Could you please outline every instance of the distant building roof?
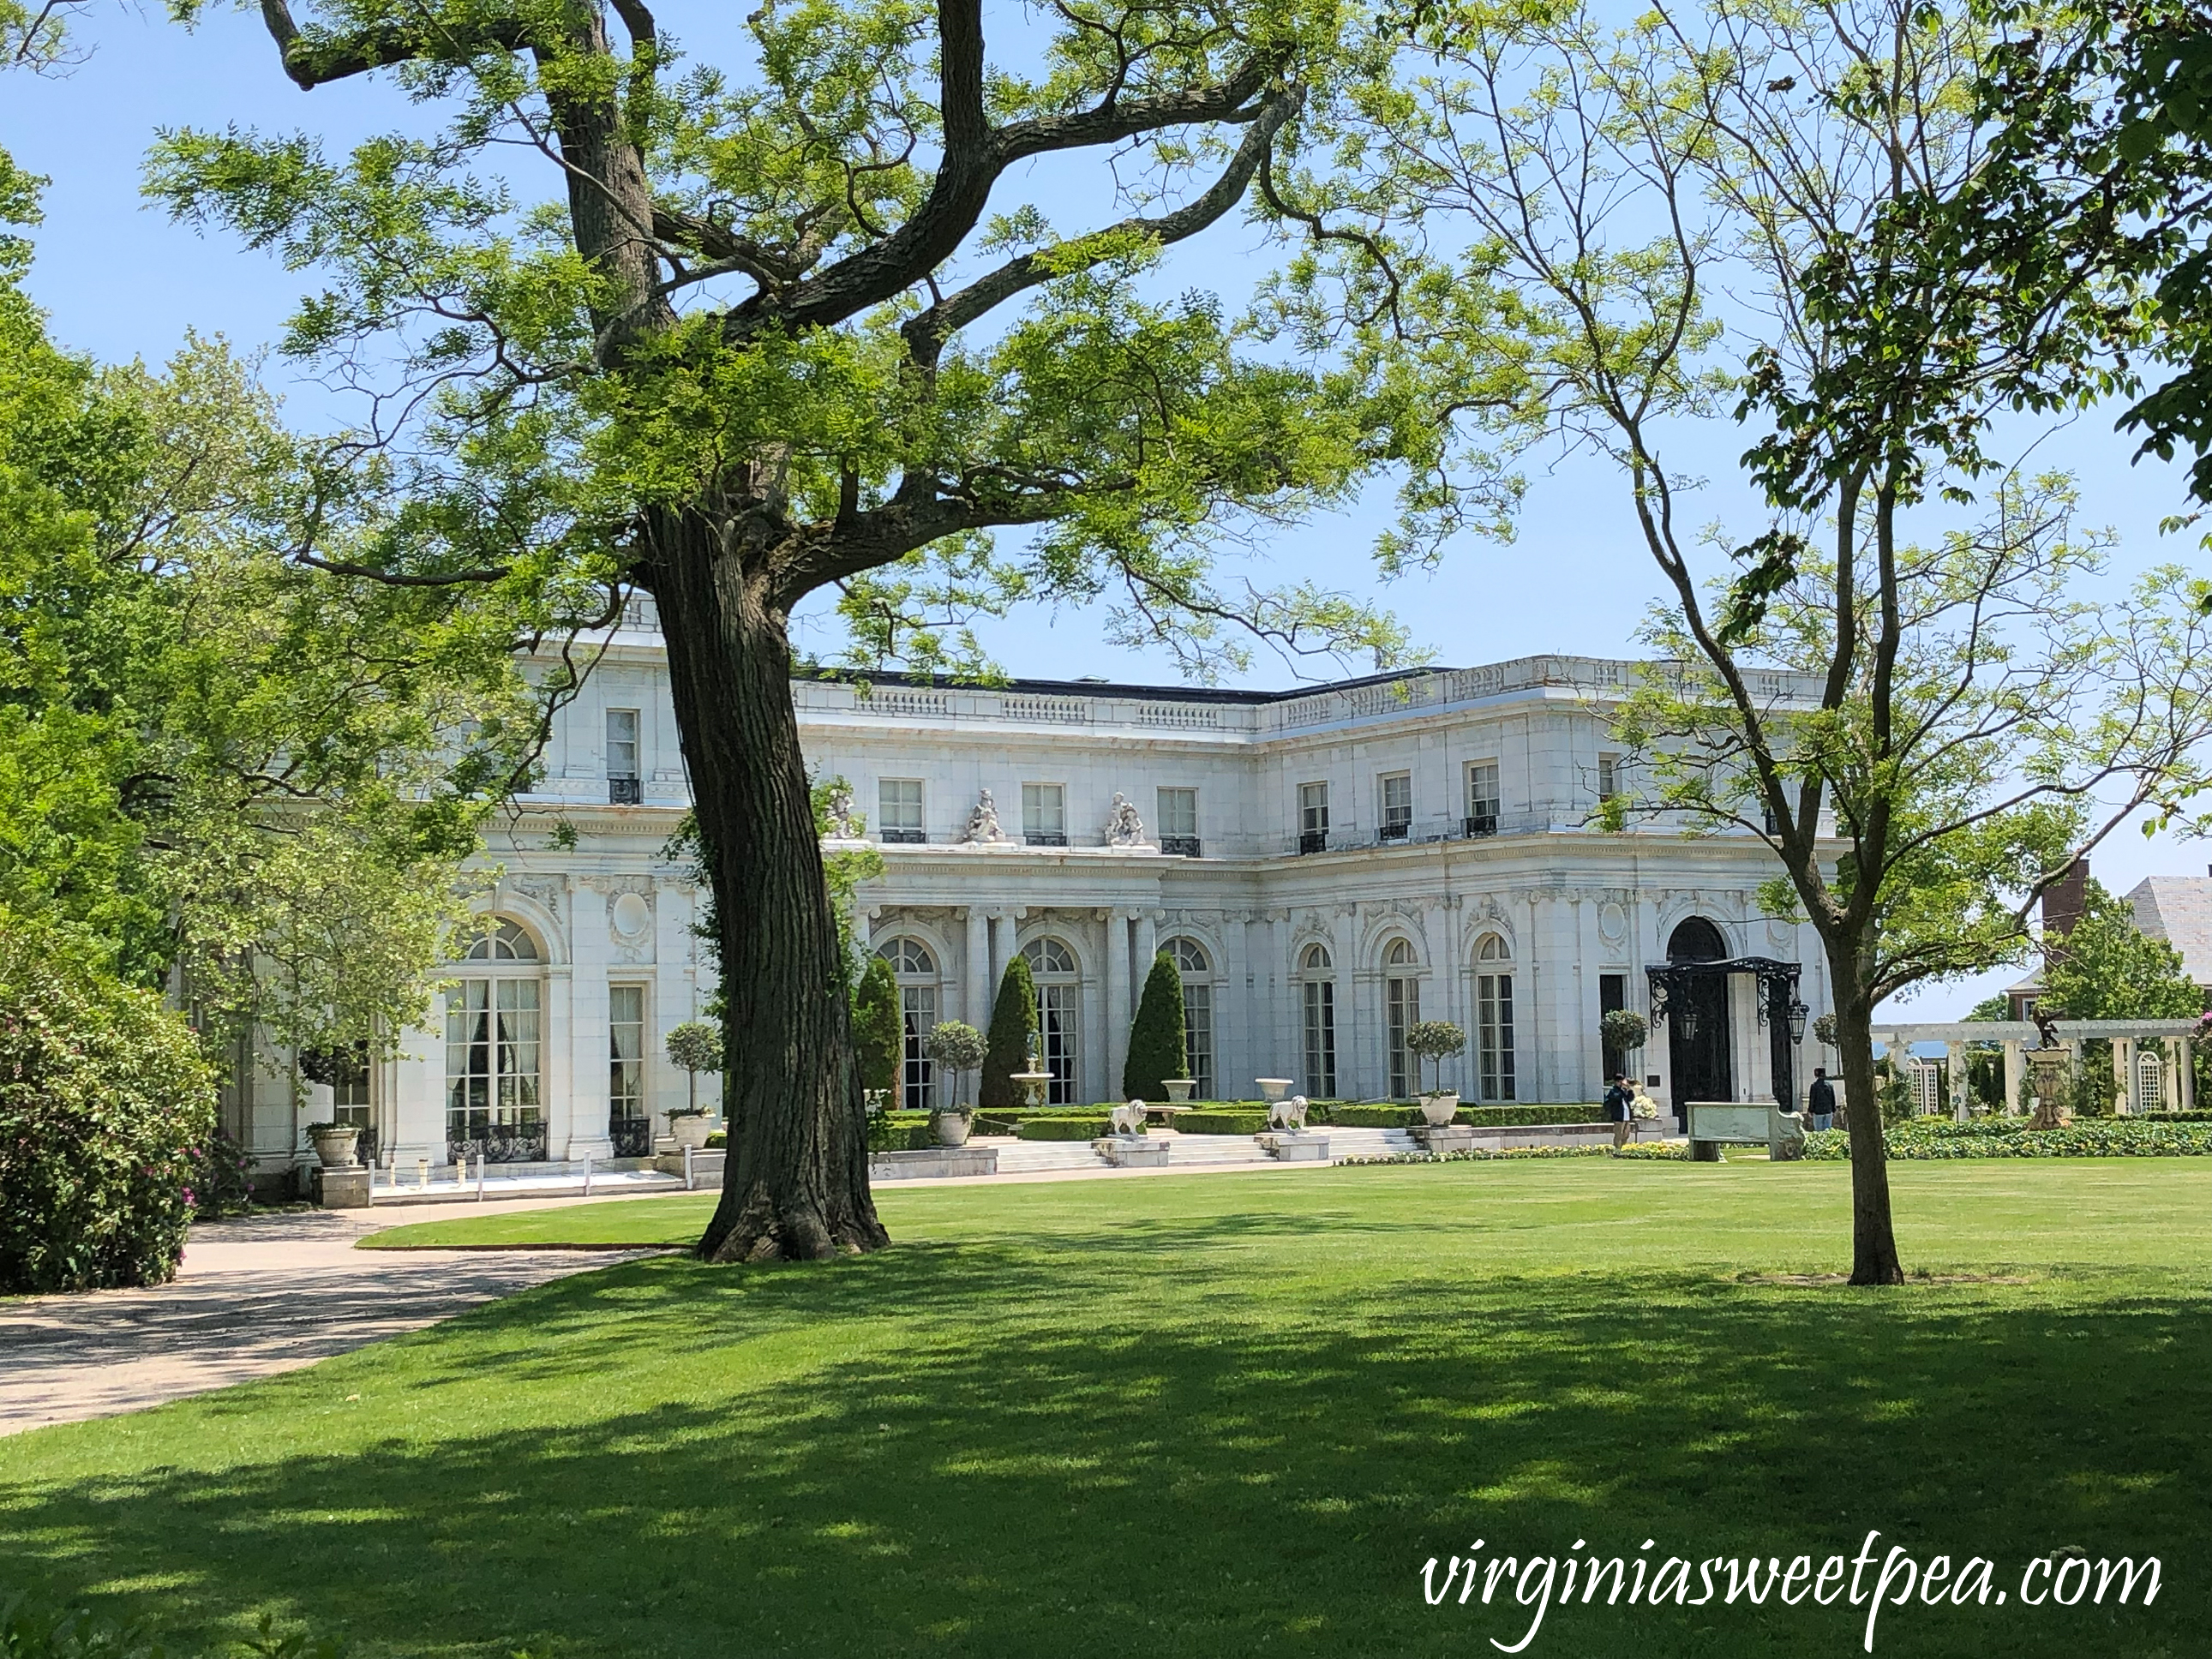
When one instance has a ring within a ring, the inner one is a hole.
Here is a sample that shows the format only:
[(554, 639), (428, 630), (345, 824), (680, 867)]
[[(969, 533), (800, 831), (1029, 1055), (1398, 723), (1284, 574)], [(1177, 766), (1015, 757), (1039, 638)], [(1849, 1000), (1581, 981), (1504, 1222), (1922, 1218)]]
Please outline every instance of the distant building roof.
[(2147, 935), (2162, 939), (2180, 952), (2187, 977), (2200, 986), (2212, 986), (2212, 878), (2152, 877), (2142, 881), (2129, 893), (2138, 927)]

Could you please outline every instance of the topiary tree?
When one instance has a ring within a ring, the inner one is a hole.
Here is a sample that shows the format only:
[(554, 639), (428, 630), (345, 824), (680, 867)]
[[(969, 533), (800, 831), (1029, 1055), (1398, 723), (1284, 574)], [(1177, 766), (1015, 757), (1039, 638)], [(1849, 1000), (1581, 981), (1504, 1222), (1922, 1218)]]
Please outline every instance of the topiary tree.
[(1601, 1038), (1607, 1047), (1624, 1054), (1640, 1050), (1648, 1040), (1649, 1028), (1644, 1018), (1631, 1010), (1617, 1009), (1605, 1012), (1601, 1020)]
[(1838, 1024), (1836, 1015), (1832, 1012), (1817, 1015), (1812, 1025), (1816, 1040), (1825, 1048), (1833, 1050), (1838, 1045)]
[(856, 1062), (864, 1091), (890, 1092), (894, 1106), (900, 1089), (904, 1032), (899, 992), (895, 973), (888, 960), (879, 956), (869, 958), (854, 996), (853, 1037)]
[(1015, 1073), (1027, 1071), (1039, 1025), (1035, 988), (1027, 958), (1017, 953), (1008, 963), (1000, 982), (992, 1018), (978, 1091), (978, 1104), (986, 1109), (1005, 1109), (1024, 1103), (1021, 1090), (1010, 1080)]
[(696, 1114), (696, 1084), (697, 1073), (721, 1071), (724, 1060), (722, 1033), (719, 1024), (707, 1020), (689, 1020), (671, 1028), (665, 1039), (665, 1050), (669, 1061), (687, 1072), (687, 1110)]
[(197, 1195), (191, 1183), (216, 1127), (214, 1077), (191, 1030), (150, 994), (118, 986), (14, 915), (0, 909), (0, 1294), (67, 1291), (166, 1283), (175, 1273)]
[(1440, 1069), (1442, 1060), (1459, 1054), (1465, 1046), (1465, 1034), (1461, 1027), (1452, 1022), (1437, 1020), (1425, 1020), (1414, 1024), (1406, 1033), (1406, 1048), (1419, 1060), (1431, 1062), (1438, 1066), (1438, 1092), (1441, 1089)]
[(944, 1022), (933, 1029), (922, 1045), (929, 1060), (952, 1074), (954, 1105), (950, 1109), (964, 1115), (969, 1109), (961, 1102), (958, 1079), (966, 1073), (978, 1069), (985, 1063), (988, 1046), (983, 1035), (968, 1024), (956, 1020)]
[(1123, 1097), (1158, 1101), (1166, 1098), (1165, 1079), (1188, 1078), (1186, 1015), (1180, 969), (1169, 952), (1158, 952), (1147, 977), (1132, 1025), (1121, 1082)]

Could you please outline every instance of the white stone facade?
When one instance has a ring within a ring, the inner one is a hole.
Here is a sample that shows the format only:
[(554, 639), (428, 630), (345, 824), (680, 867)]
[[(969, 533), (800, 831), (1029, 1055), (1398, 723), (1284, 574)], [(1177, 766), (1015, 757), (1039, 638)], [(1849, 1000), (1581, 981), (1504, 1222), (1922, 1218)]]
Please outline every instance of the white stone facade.
[[(1830, 1006), (1811, 930), (1761, 915), (1755, 891), (1776, 867), (1757, 837), (1648, 825), (1608, 834), (1593, 822), (1602, 789), (1632, 789), (1607, 736), (1607, 708), (1633, 670), (1623, 662), (1543, 656), (1471, 669), (1422, 671), (1283, 695), (1027, 681), (993, 689), (809, 681), (793, 686), (806, 752), (818, 777), (842, 777), (886, 872), (860, 891), (862, 937), (898, 966), (915, 1030), (955, 1017), (982, 1027), (1010, 952), (1026, 949), (1039, 971), (1056, 1099), (1115, 1098), (1133, 1006), (1156, 950), (1174, 951), (1185, 971), (1203, 1093), (1254, 1098), (1255, 1077), (1290, 1077), (1310, 1095), (1376, 1099), (1422, 1086), (1393, 1037), (1413, 1018), (1453, 1020), (1470, 1038), (1440, 1079), (1473, 1102), (1592, 1103), (1605, 1089), (1597, 1022), (1606, 1005), (1649, 1011), (1644, 974), (1689, 917), (1711, 922), (1727, 954), (1803, 963), (1802, 994), (1814, 1013)], [(447, 1162), (455, 1090), (498, 1105), (503, 1070), (534, 1100), (549, 1158), (609, 1154), (614, 1089), (653, 1121), (686, 1097), (660, 1039), (706, 1000), (693, 933), (700, 900), (689, 872), (660, 856), (688, 798), (658, 638), (625, 627), (553, 731), (540, 787), (501, 822), (489, 855), (503, 873), (482, 908), (515, 926), (516, 957), (452, 964), (459, 1024), (408, 1032), (399, 1054), (341, 1100), (376, 1130), (382, 1160)], [(1773, 1064), (1747, 977), (1729, 981), (1725, 1061), (1735, 1098), (1770, 1093)], [(244, 1106), (264, 1152), (284, 1146), (289, 1091), (263, 1077), (272, 1107)], [(1662, 1027), (1642, 1054), (1641, 1073), (1668, 1093), (1670, 1042)], [(1000, 839), (964, 840), (984, 790), (995, 803)], [(939, 1086), (915, 1049), (907, 1075), (915, 1095)], [(1810, 1036), (1796, 1051), (1797, 1083), (1810, 1076)]]

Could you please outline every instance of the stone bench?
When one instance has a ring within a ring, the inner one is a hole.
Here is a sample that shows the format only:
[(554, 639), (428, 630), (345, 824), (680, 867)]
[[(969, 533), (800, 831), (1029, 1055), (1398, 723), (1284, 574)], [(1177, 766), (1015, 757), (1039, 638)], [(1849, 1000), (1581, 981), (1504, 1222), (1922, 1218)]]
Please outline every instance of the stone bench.
[(906, 1151), (871, 1152), (868, 1170), (872, 1181), (906, 1179), (986, 1176), (996, 1174), (999, 1152), (996, 1146), (968, 1146), (958, 1147), (939, 1147)]

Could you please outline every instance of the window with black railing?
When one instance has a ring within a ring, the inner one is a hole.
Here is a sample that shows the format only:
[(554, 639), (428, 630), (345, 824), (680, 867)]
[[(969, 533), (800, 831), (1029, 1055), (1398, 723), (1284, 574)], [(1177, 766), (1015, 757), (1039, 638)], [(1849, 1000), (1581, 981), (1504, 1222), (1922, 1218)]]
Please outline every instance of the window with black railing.
[(610, 708), (605, 711), (605, 759), (611, 805), (641, 805), (641, 750), (640, 712), (634, 709)]
[(920, 780), (892, 779), (879, 779), (877, 825), (879, 839), (886, 844), (923, 844), (927, 838), (924, 824), (923, 786)]
[(1299, 851), (1302, 854), (1322, 852), (1327, 848), (1330, 823), (1328, 787), (1327, 781), (1313, 781), (1300, 785), (1298, 793), (1299, 817)]
[(1022, 786), (1024, 839), (1026, 845), (1039, 847), (1066, 847), (1064, 785), (1025, 783)]
[(1199, 833), (1197, 789), (1187, 787), (1161, 787), (1156, 793), (1161, 851), (1171, 856), (1198, 857), (1202, 853)]
[(1298, 838), (1298, 853), (1303, 855), (1325, 852), (1328, 848), (1328, 835), (1327, 830), (1302, 831)]
[(1467, 767), (1467, 805), (1464, 818), (1464, 833), (1470, 837), (1497, 834), (1500, 807), (1498, 767), (1495, 762), (1474, 762)]
[(1162, 852), (1167, 855), (1195, 858), (1202, 855), (1202, 844), (1200, 838), (1194, 835), (1173, 835), (1163, 834), (1160, 843)]
[(1406, 839), (1409, 834), (1413, 814), (1412, 774), (1401, 772), (1384, 775), (1378, 779), (1378, 836), (1384, 841)]

